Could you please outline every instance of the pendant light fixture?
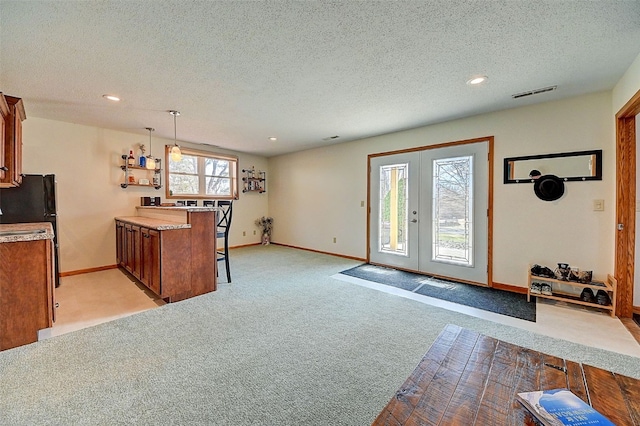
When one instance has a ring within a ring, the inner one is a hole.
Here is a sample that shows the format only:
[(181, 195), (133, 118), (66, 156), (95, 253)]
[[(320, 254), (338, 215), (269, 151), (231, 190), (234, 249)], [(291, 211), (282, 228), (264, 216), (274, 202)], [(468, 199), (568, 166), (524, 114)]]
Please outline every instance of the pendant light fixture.
[(146, 127), (146, 128), (149, 132), (149, 155), (147, 155), (146, 160), (146, 168), (152, 170), (156, 169), (156, 164), (154, 159), (151, 154), (151, 133), (155, 130), (154, 128)]
[(180, 162), (182, 158), (182, 154), (180, 148), (177, 143), (177, 136), (176, 138), (177, 132), (176, 119), (180, 114), (180, 112), (175, 110), (170, 110), (169, 113), (173, 115), (174, 119), (174, 146), (171, 148), (170, 153), (171, 160), (175, 162)]

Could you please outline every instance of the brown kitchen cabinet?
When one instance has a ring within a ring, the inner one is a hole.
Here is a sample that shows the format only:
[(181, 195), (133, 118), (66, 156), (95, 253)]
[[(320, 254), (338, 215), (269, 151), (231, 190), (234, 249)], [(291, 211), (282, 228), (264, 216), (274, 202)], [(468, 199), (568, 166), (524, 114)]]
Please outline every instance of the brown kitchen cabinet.
[[(215, 290), (216, 285), (215, 238), (212, 228), (205, 222), (214, 223), (215, 213), (210, 211), (208, 219), (192, 221), (196, 227), (184, 227), (173, 229), (155, 229), (154, 226), (162, 228), (160, 221), (144, 217), (132, 217), (124, 219), (116, 218), (116, 262), (148, 288), (167, 302), (174, 302)], [(201, 250), (209, 252), (208, 259), (204, 259)]]
[(4, 137), (3, 156), (0, 166), (4, 170), (0, 175), (0, 188), (6, 188), (19, 186), (22, 181), (22, 123), (26, 118), (23, 102), (21, 98), (5, 95), (0, 93), (0, 95), (6, 103), (8, 114), (3, 116), (3, 133)]
[(142, 253), (141, 230), (140, 226), (132, 225), (130, 228), (130, 242), (129, 247), (130, 251), (128, 256), (130, 260), (131, 273), (139, 280), (141, 275), (142, 261)]
[(117, 257), (120, 259), (118, 263), (134, 276), (139, 279), (141, 274), (141, 230), (140, 226), (130, 224), (120, 223), (116, 225), (117, 233)]
[(53, 257), (53, 241), (49, 239), (32, 241), (21, 241), (0, 243), (0, 306), (0, 351), (38, 341), (38, 331), (52, 326), (54, 319), (54, 314)]
[(142, 256), (140, 281), (155, 293), (159, 294), (161, 293), (160, 284), (160, 232), (152, 229), (141, 228), (141, 250)]
[(0, 180), (4, 179), (7, 171), (9, 170), (5, 163), (5, 136), (6, 122), (9, 118), (9, 107), (5, 99), (4, 95), (0, 92)]
[(120, 222), (116, 222), (116, 261), (117, 265), (124, 267), (126, 263), (126, 254), (125, 235), (124, 237), (125, 231), (125, 227), (124, 223)]

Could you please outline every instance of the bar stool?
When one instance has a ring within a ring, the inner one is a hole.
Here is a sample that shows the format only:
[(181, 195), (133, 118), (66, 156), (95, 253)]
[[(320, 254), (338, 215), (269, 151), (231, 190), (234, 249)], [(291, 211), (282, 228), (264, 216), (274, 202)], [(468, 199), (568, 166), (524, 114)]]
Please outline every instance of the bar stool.
[(231, 284), (231, 278), (228, 252), (229, 248), (228, 243), (229, 231), (232, 219), (232, 201), (221, 200), (217, 202), (218, 210), (218, 222), (216, 226), (216, 239), (224, 239), (224, 250), (217, 248), (216, 257), (218, 262), (224, 261), (226, 270), (227, 282)]

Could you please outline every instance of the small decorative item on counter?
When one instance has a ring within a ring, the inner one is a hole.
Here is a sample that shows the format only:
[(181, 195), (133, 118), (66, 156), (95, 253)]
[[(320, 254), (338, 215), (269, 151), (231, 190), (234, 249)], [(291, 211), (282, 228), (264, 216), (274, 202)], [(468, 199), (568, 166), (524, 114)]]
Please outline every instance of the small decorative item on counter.
[(273, 217), (265, 217), (263, 216), (255, 221), (256, 225), (262, 228), (262, 245), (269, 245), (270, 243), (271, 236), (273, 225)]
[(134, 166), (135, 166), (135, 158), (133, 154), (133, 150), (130, 150), (129, 155), (127, 159), (127, 163), (129, 167)]
[(160, 197), (141, 197), (141, 206), (160, 206), (161, 202)]

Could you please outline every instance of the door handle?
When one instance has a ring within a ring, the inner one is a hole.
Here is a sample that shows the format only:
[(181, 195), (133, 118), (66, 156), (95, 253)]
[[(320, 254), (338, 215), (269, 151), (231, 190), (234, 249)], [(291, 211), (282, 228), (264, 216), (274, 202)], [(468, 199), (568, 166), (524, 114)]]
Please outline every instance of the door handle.
[(418, 222), (417, 219), (412, 219), (411, 222), (413, 223), (417, 223)]

